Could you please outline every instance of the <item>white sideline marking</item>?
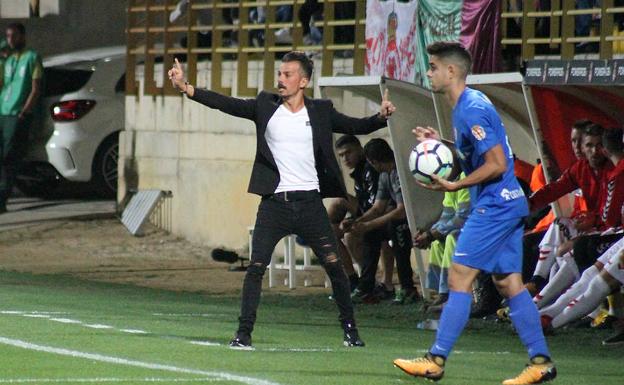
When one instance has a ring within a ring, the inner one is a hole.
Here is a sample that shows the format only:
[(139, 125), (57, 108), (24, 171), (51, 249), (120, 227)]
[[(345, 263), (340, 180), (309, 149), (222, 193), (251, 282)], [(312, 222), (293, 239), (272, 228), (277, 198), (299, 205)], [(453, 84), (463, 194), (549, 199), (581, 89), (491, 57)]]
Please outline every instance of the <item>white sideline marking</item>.
[(83, 326), (95, 329), (113, 329), (114, 327), (109, 325), (99, 324), (84, 324)]
[(31, 312), (24, 311), (4, 310), (0, 312), (0, 314), (13, 315), (18, 315), (35, 314), (50, 315), (54, 315), (69, 314), (66, 312), (60, 312), (40, 311), (29, 311)]
[(91, 353), (77, 351), (34, 344), (20, 340), (0, 337), (0, 344), (7, 345), (37, 351), (79, 358), (83, 358), (95, 361), (131, 366), (155, 370), (160, 370), (172, 372), (201, 375), (212, 378), (230, 381), (234, 381), (250, 385), (280, 385), (277, 383), (260, 379), (232, 374), (225, 372), (206, 371), (160, 364), (139, 361)]
[(45, 314), (23, 314), (24, 317), (39, 318), (49, 318), (52, 316)]
[(82, 322), (78, 320), (69, 319), (65, 318), (49, 318), (50, 321), (53, 321), (68, 324), (82, 324)]
[(175, 382), (214, 382), (219, 381), (219, 379), (213, 378), (190, 378), (186, 379), (182, 378), (25, 378), (21, 379), (0, 379), (0, 383), (77, 383), (102, 383), (125, 382), (135, 383), (140, 382), (151, 382), (149, 383), (162, 382), (168, 383)]
[(119, 331), (132, 334), (147, 334), (149, 333), (143, 330), (135, 329), (120, 329)]
[(221, 346), (222, 344), (214, 342), (206, 341), (190, 341), (190, 343), (195, 345), (210, 346)]

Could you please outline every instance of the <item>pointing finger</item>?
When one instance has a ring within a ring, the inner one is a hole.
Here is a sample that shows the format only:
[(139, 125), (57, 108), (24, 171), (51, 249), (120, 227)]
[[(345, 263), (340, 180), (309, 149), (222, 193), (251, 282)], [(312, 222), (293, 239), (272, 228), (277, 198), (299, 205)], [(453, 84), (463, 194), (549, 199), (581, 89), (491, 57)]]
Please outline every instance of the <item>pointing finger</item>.
[(388, 101), (388, 88), (386, 88), (384, 92), (383, 98), (382, 100), (384, 101)]

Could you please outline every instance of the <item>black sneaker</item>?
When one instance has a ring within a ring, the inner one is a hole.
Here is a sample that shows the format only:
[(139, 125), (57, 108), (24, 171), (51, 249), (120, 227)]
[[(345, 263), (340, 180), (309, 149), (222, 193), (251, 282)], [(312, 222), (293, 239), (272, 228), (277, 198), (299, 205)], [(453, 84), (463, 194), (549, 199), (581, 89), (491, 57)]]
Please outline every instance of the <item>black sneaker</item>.
[(354, 321), (347, 321), (343, 323), (344, 337), (343, 343), (345, 347), (364, 347), (365, 343), (360, 339), (358, 331), (355, 325)]
[(251, 337), (250, 335), (245, 333), (237, 332), (234, 338), (229, 342), (229, 346), (231, 349), (244, 350), (253, 350), (252, 344), (251, 341)]

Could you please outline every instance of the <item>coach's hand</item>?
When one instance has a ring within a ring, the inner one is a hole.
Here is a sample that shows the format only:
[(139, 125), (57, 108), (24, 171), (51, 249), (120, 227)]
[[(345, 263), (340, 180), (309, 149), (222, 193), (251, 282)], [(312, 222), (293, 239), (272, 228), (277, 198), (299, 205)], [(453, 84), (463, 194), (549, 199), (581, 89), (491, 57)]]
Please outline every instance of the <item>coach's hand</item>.
[(441, 141), (440, 136), (437, 130), (431, 127), (424, 127), (418, 126), (412, 130), (412, 132), (415, 136), (418, 141), (421, 142), (428, 139), (434, 139), (439, 141), (440, 139)]
[(184, 91), (186, 86), (185, 82), (184, 73), (182, 67), (177, 58), (174, 58), (175, 62), (172, 68), (168, 72), (169, 79), (171, 80), (173, 87), (178, 89)]
[(389, 99), (388, 93), (388, 89), (386, 88), (384, 92), (383, 99), (382, 97), (381, 109), (379, 114), (382, 118), (387, 119), (396, 111), (396, 107), (393, 104)]

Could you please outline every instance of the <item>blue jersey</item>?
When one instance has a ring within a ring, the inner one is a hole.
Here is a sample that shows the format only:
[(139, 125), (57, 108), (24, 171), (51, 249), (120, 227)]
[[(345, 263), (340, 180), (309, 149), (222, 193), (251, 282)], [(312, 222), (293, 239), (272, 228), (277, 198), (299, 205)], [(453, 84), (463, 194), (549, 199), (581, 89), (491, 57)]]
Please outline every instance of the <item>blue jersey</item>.
[(514, 174), (513, 155), (503, 124), (493, 105), (487, 97), (481, 92), (467, 87), (461, 95), (453, 111), (453, 123), (455, 134), (455, 142), (462, 169), (467, 176), (485, 163), (484, 155), (487, 151), (500, 144), (507, 159), (507, 169), (502, 175), (496, 178), (471, 187), (470, 191), (473, 214), (477, 212), (478, 216), (500, 219), (508, 219), (528, 216), (528, 207), (526, 198)]

